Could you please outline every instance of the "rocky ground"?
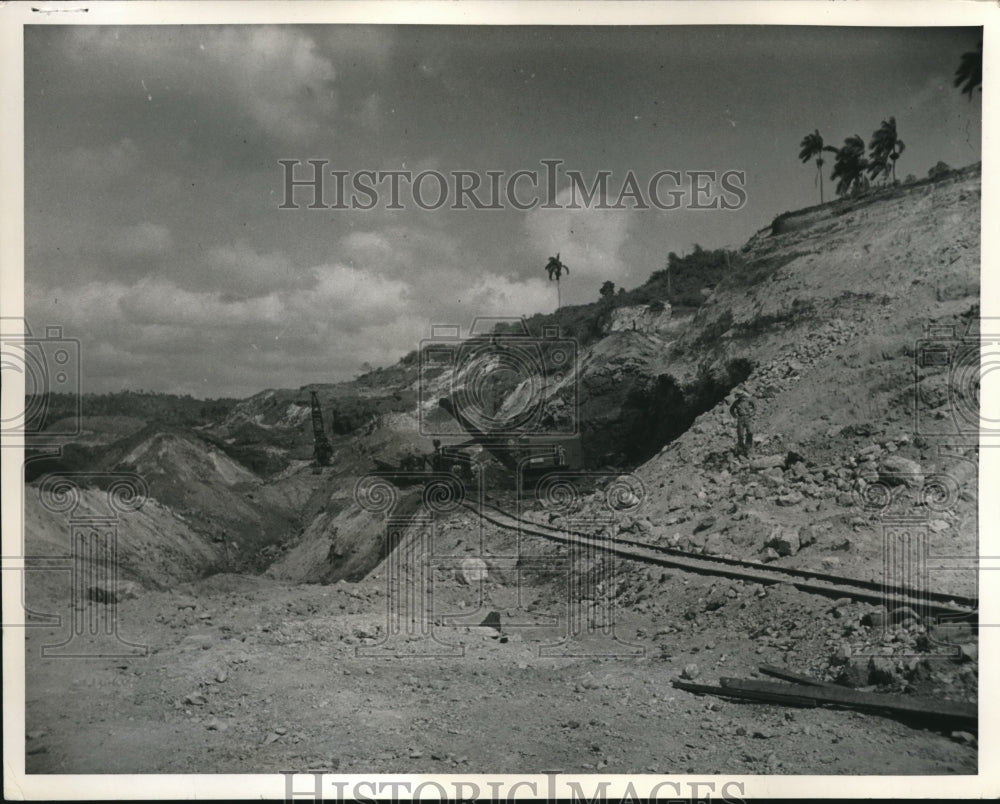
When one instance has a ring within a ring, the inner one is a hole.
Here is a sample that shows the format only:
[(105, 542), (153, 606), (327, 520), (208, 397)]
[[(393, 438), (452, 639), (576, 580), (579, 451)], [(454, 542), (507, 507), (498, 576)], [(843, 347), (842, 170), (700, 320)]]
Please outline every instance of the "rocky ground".
[[(584, 637), (575, 652), (642, 652), (636, 657), (541, 658), (539, 647), (559, 644), (560, 628), (518, 628), (524, 611), (516, 607), (516, 589), (488, 579), (483, 607), (476, 607), (477, 591), (453, 582), (443, 590), (457, 614), (473, 611), (473, 623), (498, 610), (501, 628), (466, 626), (438, 628), (425, 650), (465, 654), (424, 658), (358, 657), (356, 649), (379, 643), (387, 626), (385, 580), (377, 577), (359, 584), (289, 585), (253, 577), (219, 576), (169, 592), (148, 592), (118, 605), (120, 635), (149, 645), (148, 658), (32, 660), (27, 685), (27, 770), (34, 773), (235, 773), (321, 770), (354, 773), (524, 773), (559, 769), (567, 772), (644, 773), (928, 774), (976, 772), (977, 753), (974, 735), (913, 725), (877, 715), (737, 702), (675, 690), (669, 682), (680, 675), (714, 683), (719, 676), (755, 677), (762, 662), (822, 672), (829, 656), (842, 655), (849, 645), (866, 644), (873, 657), (850, 658), (842, 666), (862, 668), (865, 685), (876, 680), (926, 693), (974, 700), (976, 665), (971, 650), (956, 659), (919, 654), (896, 658), (911, 643), (908, 632), (863, 626), (866, 607), (811, 598), (788, 588), (769, 589), (647, 571), (645, 587), (633, 593), (640, 602), (616, 613), (615, 642)], [(29, 629), (28, 651), (59, 640), (56, 629)]]

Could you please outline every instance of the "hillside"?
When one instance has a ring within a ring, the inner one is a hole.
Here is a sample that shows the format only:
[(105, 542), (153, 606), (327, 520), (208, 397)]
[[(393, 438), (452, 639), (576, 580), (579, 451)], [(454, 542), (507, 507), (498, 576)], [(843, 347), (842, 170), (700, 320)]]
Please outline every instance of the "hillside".
[[(743, 250), (747, 273), (727, 277), (673, 348), (671, 367), (683, 376), (746, 359), (755, 369), (735, 390), (750, 392), (758, 401), (757, 439), (761, 456), (780, 456), (780, 465), (761, 472), (727, 454), (734, 438), (729, 395), (637, 472), (660, 490), (651, 501), (649, 519), (663, 523), (668, 510), (694, 506), (686, 521), (661, 526), (664, 538), (688, 539), (700, 523), (714, 519), (693, 541), (721, 553), (763, 548), (763, 537), (775, 526), (806, 528), (818, 543), (787, 562), (831, 561), (845, 571), (879, 573), (881, 511), (858, 510), (857, 482), (875, 482), (888, 457), (914, 462), (914, 487), (934, 475), (948, 475), (958, 488), (951, 506), (935, 519), (931, 553), (977, 553), (977, 452), (974, 439), (941, 439), (952, 414), (948, 394), (928, 392), (945, 379), (944, 367), (922, 371), (915, 387), (915, 358), (929, 328), (978, 336), (979, 283), (979, 170), (971, 169), (942, 181), (899, 190), (879, 202), (837, 202), (824, 215), (810, 214), (808, 225), (779, 233), (758, 234)], [(895, 516), (924, 512), (916, 491), (903, 485), (887, 514)], [(973, 574), (947, 581), (968, 594)], [(753, 524), (759, 535), (741, 548), (739, 542), (748, 538), (745, 520)], [(848, 551), (829, 552), (846, 539), (853, 545)], [(926, 431), (913, 416), (921, 410)], [(942, 451), (948, 440), (960, 444)]]
[[(432, 430), (450, 446), (466, 437), (436, 402), (452, 393), (506, 414), (537, 404), (545, 427), (579, 430), (586, 463), (518, 491), (500, 463), (479, 450), (484, 481), (463, 484), (465, 493), (536, 524), (659, 548), (686, 559), (727, 557), (744, 568), (783, 568), (864, 581), (919, 584), (920, 578), (886, 578), (894, 521), (928, 537), (927, 554), (956, 560), (957, 571), (927, 573), (928, 592), (975, 599), (978, 537), (978, 453), (966, 417), (979, 401), (974, 374), (956, 373), (978, 352), (980, 168), (976, 167), (782, 215), (735, 253), (698, 251), (672, 265), (711, 264), (710, 283), (686, 279), (671, 307), (661, 272), (639, 289), (527, 321), (533, 337), (492, 345), (488, 335), (464, 341), (432, 368), (420, 351), (349, 383), (263, 391), (185, 427), (136, 418), (112, 440), (113, 425), (95, 418), (66, 461), (101, 471), (134, 471), (148, 481), (151, 499), (138, 518), (121, 523), (121, 574), (145, 587), (118, 609), (123, 625), (156, 645), (149, 659), (93, 663), (88, 696), (75, 695), (65, 665), (32, 658), (57, 629), (29, 633), (29, 717), (46, 732), (28, 770), (152, 772), (310, 768), (356, 772), (617, 772), (869, 773), (876, 746), (884, 774), (973, 773), (979, 758), (972, 733), (868, 714), (735, 702), (673, 689), (670, 680), (752, 675), (763, 662), (855, 689), (964, 702), (979, 699), (977, 639), (967, 623), (948, 631), (921, 610), (809, 593), (788, 582), (771, 584), (571, 547), (479, 517), (429, 482), (383, 469), (414, 453), (430, 454)], [(38, 508), (37, 491), (47, 471), (42, 464), (27, 489), (27, 544), (44, 553), (67, 549), (65, 520)], [(311, 466), (310, 389), (319, 393), (334, 453), (329, 468)], [(752, 455), (737, 456), (731, 404), (740, 391), (757, 400)], [(32, 586), (32, 606), (40, 612), (66, 605), (64, 588), (52, 580)], [(627, 513), (608, 514), (616, 482), (630, 473), (639, 492)], [(115, 728), (96, 748), (85, 737), (105, 716)], [(500, 704), (508, 715), (495, 729), (473, 727)], [(356, 491), (379, 463), (383, 485)], [(575, 328), (551, 342), (543, 334), (550, 325)], [(557, 359), (575, 337), (572, 365)], [(706, 290), (696, 307), (690, 294), (696, 283)], [(463, 347), (480, 357), (458, 361)]]

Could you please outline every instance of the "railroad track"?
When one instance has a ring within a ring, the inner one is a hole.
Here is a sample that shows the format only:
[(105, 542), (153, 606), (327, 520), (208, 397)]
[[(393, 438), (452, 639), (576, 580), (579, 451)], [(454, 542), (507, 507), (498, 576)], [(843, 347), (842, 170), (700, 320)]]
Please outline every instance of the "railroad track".
[(479, 504), (466, 500), (461, 505), (483, 519), (499, 527), (565, 544), (573, 544), (613, 553), (624, 558), (705, 575), (711, 575), (770, 585), (781, 583), (790, 584), (804, 592), (835, 598), (845, 597), (878, 605), (889, 603), (893, 607), (909, 606), (917, 612), (962, 620), (974, 625), (977, 620), (978, 601), (974, 598), (915, 589), (814, 571), (779, 567), (741, 559), (700, 555), (629, 539), (607, 539), (583, 532), (523, 520), (490, 503)]

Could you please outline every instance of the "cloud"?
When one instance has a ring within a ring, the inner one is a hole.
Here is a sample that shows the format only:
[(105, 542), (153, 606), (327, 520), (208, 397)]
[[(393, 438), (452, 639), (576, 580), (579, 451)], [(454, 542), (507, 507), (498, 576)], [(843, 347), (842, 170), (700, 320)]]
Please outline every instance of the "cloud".
[(199, 46), (214, 69), (227, 76), (237, 99), (264, 131), (279, 140), (303, 141), (319, 135), (322, 123), (315, 112), (327, 104), (327, 114), (335, 108), (336, 96), (332, 85), (337, 74), (331, 61), (318, 52), (314, 41), (302, 32), (275, 26), (256, 26), (248, 28), (225, 28), (202, 41)]
[[(73, 65), (107, 84), (106, 92), (126, 92), (155, 104), (167, 99), (199, 98), (207, 116), (224, 116), (224, 107), (234, 105), (267, 135), (280, 142), (299, 143), (321, 134), (335, 111), (337, 99), (334, 84), (337, 74), (333, 61), (318, 48), (313, 37), (301, 29), (287, 26), (205, 26), (194, 29), (194, 36), (174, 37), (165, 30), (141, 26), (134, 29), (99, 26), (72, 27), (66, 49)], [(113, 80), (104, 71), (110, 64), (116, 67)], [(133, 85), (122, 84), (120, 76), (131, 76)]]
[(138, 325), (161, 324), (189, 328), (205, 332), (226, 327), (245, 326), (254, 321), (259, 325), (279, 322), (282, 309), (281, 301), (276, 294), (254, 299), (226, 300), (216, 293), (192, 291), (178, 287), (167, 280), (151, 278), (143, 279), (121, 296), (118, 304), (126, 320)]
[[(101, 241), (107, 244), (108, 251), (127, 259), (131, 259), (164, 255), (173, 247), (173, 238), (169, 229), (164, 225), (146, 221), (133, 225), (119, 227), (110, 233), (108, 239)], [(90, 245), (97, 246), (93, 241)]]
[(406, 282), (363, 271), (341, 264), (318, 266), (312, 270), (318, 281), (314, 291), (297, 297), (293, 309), (319, 315), (326, 325), (357, 331), (367, 326), (382, 325), (391, 320), (405, 310), (409, 302), (410, 285)]
[(90, 210), (62, 215), (58, 209), (33, 211), (27, 218), (26, 235), (26, 274), (28, 281), (46, 284), (64, 284), (68, 282), (91, 282), (100, 278), (138, 277), (161, 273), (176, 253), (177, 246), (171, 229), (164, 224), (150, 221), (114, 224), (101, 219)]
[[(536, 208), (526, 213), (525, 224), (530, 241), (537, 250), (552, 255), (559, 253), (561, 258), (570, 268), (570, 276), (597, 279), (618, 279), (626, 274), (626, 267), (622, 259), (621, 250), (627, 239), (631, 218), (631, 210), (594, 208), (603, 201), (596, 193), (589, 207), (549, 209)], [(573, 200), (571, 188), (566, 187), (556, 195), (556, 203), (565, 208)]]
[(347, 259), (365, 262), (375, 262), (384, 263), (391, 257), (395, 262), (398, 258), (389, 239), (389, 233), (368, 230), (364, 231), (353, 231), (344, 236), (341, 240), (341, 245)]
[[(126, 137), (101, 147), (75, 146), (69, 150), (40, 152), (36, 149), (26, 148), (26, 159), (32, 171), (44, 170), (46, 176), (58, 177), (60, 181), (70, 180), (75, 187), (97, 187), (112, 181), (133, 178), (142, 161), (141, 150), (131, 138)], [(38, 191), (43, 192), (45, 188), (39, 186)]]
[[(261, 253), (243, 241), (212, 247), (205, 259), (213, 279), (199, 284), (191, 278), (195, 273), (54, 283), (50, 288), (31, 281), (25, 305), (33, 325), (62, 324), (68, 337), (80, 338), (86, 367), (85, 386), (96, 391), (128, 386), (182, 393), (247, 395), (265, 387), (297, 387), (308, 382), (345, 380), (355, 375), (363, 363), (389, 366), (429, 336), (433, 323), (457, 323), (465, 330), (476, 316), (510, 317), (555, 307), (554, 289), (542, 278), (520, 279), (464, 266), (457, 245), (432, 230), (398, 226), (353, 233), (343, 239), (341, 258), (307, 268), (297, 266), (281, 253)], [(151, 226), (133, 227), (136, 243), (157, 242), (163, 233)], [(441, 261), (413, 266), (419, 256), (436, 255)], [(363, 264), (351, 265), (343, 257), (350, 251)]]
[(280, 289), (306, 288), (315, 285), (315, 278), (310, 272), (298, 270), (284, 253), (259, 253), (245, 241), (241, 239), (231, 244), (214, 246), (209, 249), (205, 258), (205, 270), (199, 271), (192, 284), (205, 288), (210, 288), (223, 291), (226, 297), (234, 299), (259, 297)]
[(194, 290), (178, 286), (165, 278), (147, 277), (116, 296), (118, 306), (126, 320), (135, 324), (161, 324), (209, 331), (234, 327), (284, 326), (285, 322), (313, 322), (319, 327), (352, 331), (391, 320), (406, 307), (409, 286), (402, 281), (376, 276), (341, 264), (320, 265), (302, 272), (310, 278), (311, 288), (293, 291), (279, 290), (253, 297), (243, 297), (215, 290)]
[(355, 117), (358, 123), (363, 127), (373, 132), (379, 132), (385, 121), (385, 114), (382, 99), (378, 94), (372, 93), (364, 98), (360, 105)]
[(476, 315), (495, 316), (519, 316), (528, 311), (548, 310), (555, 307), (555, 292), (546, 280), (535, 278), (517, 280), (504, 276), (490, 273), (475, 278), (471, 286), (461, 291), (462, 308), (476, 311)]
[(26, 289), (26, 313), (33, 328), (62, 324), (65, 337), (80, 340), (86, 390), (105, 390), (128, 386), (180, 393), (249, 395), (265, 387), (297, 387), (307, 382), (345, 380), (356, 374), (363, 361), (387, 366), (417, 345), (427, 326), (408, 299), (408, 284), (398, 280), (375, 277), (341, 264), (319, 265), (307, 271), (316, 281), (314, 290), (277, 291), (253, 299), (232, 299), (214, 291), (200, 291), (179, 287), (166, 279), (149, 277), (129, 285), (120, 281), (97, 281), (70, 287), (41, 288), (33, 284)]
[(445, 268), (461, 269), (464, 261), (461, 249), (455, 239), (450, 235), (435, 229), (398, 225), (390, 225), (376, 230), (364, 230), (351, 232), (343, 237), (340, 244), (345, 261), (356, 266), (369, 269), (379, 274), (412, 275), (414, 270), (431, 270)]
[(395, 46), (396, 37), (393, 29), (387, 26), (350, 24), (322, 26), (317, 36), (323, 44), (325, 50), (331, 53), (341, 69), (367, 72), (373, 70), (381, 72), (388, 68)]
[(520, 315), (551, 309), (555, 304), (555, 291), (543, 277), (521, 278), (503, 275), (482, 266), (451, 236), (435, 229), (406, 226), (389, 226), (382, 229), (351, 232), (342, 238), (340, 245), (344, 261), (370, 275), (396, 278), (407, 284), (407, 304), (424, 312), (425, 319), (438, 323), (467, 323), (466, 319), (479, 315)]

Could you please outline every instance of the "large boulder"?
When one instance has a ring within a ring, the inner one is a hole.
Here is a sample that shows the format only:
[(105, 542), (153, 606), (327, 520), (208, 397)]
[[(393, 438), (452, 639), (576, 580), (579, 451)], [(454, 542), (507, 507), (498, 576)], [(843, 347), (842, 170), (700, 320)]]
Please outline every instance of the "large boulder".
[(869, 671), (868, 665), (863, 658), (854, 657), (847, 660), (836, 679), (836, 683), (845, 686), (855, 688), (864, 686), (868, 683)]
[(487, 565), (483, 559), (476, 557), (467, 557), (462, 560), (459, 572), (457, 576), (458, 581), (466, 585), (472, 585), (486, 579), (488, 574)]
[(789, 507), (797, 505), (804, 500), (804, 496), (801, 492), (793, 491), (788, 494), (779, 496), (775, 500), (778, 506)]
[(108, 604), (115, 604), (125, 600), (138, 598), (142, 588), (138, 583), (131, 581), (119, 581), (102, 582), (92, 586), (88, 587), (88, 598), (93, 602)]
[(868, 668), (868, 683), (878, 685), (889, 685), (894, 684), (897, 680), (897, 667), (891, 658), (882, 656), (874, 656), (869, 659)]
[(751, 459), (751, 469), (758, 470), (768, 469), (774, 467), (784, 467), (786, 455), (782, 454), (774, 454), (772, 455), (761, 456)]
[(910, 488), (922, 488), (924, 481), (922, 469), (919, 463), (898, 455), (890, 455), (883, 460), (879, 467), (879, 480), (888, 485), (905, 485)]

